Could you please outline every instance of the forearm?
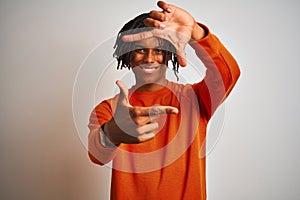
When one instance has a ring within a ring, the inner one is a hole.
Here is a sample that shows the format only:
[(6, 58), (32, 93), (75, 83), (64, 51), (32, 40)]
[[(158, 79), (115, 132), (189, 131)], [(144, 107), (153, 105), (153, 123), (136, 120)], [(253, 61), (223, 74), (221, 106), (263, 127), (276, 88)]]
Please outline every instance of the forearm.
[(97, 163), (95, 164), (103, 165), (109, 162), (114, 158), (116, 154), (117, 148), (113, 147), (106, 147), (102, 144), (100, 136), (100, 129), (101, 129), (100, 125), (90, 125), (90, 130), (88, 138), (88, 154), (92, 162)]
[(191, 36), (191, 41), (190, 39), (191, 43), (193, 41), (199, 41), (205, 37), (207, 33), (206, 29), (200, 25), (199, 25), (195, 20), (194, 25)]
[(206, 74), (203, 81), (195, 85), (195, 86), (199, 93), (206, 94), (200, 96), (206, 96), (201, 100), (205, 107), (208, 111), (208, 117), (210, 117), (216, 109), (224, 100), (229, 94), (233, 88), (237, 81), (240, 75), (240, 71), (237, 63), (233, 56), (229, 52), (219, 40), (215, 35), (211, 34), (209, 30), (205, 25), (199, 24), (205, 31), (206, 33), (205, 37), (201, 39), (196, 41), (190, 42), (190, 45), (194, 48), (197, 55), (201, 60), (207, 69)]
[(109, 101), (105, 101), (103, 102), (97, 106), (91, 114), (88, 127), (90, 131), (89, 130), (88, 141), (88, 153), (91, 160), (93, 162), (100, 165), (106, 164), (112, 160), (116, 154), (117, 150), (117, 148), (112, 148), (111, 146), (107, 147), (108, 146), (103, 145), (103, 139), (101, 142), (101, 134), (100, 130), (101, 130), (103, 125), (111, 118), (111, 109)]
[(207, 69), (205, 79), (210, 82), (215, 80), (216, 73), (218, 73), (220, 78), (223, 80), (223, 84), (226, 90), (230, 88), (235, 84), (239, 77), (240, 73), (239, 67), (235, 59), (226, 48), (219, 40), (216, 36), (212, 34), (206, 26), (202, 24), (197, 25), (201, 26), (203, 30), (206, 34), (202, 39), (191, 42), (189, 43), (194, 49), (197, 55), (201, 60), (204, 64)]

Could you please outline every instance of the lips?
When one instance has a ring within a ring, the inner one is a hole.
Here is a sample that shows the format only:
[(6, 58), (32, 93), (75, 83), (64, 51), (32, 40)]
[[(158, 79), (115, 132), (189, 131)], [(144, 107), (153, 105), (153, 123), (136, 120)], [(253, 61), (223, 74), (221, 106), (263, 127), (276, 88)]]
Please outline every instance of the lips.
[(150, 74), (154, 72), (159, 69), (159, 66), (140, 66), (140, 69), (145, 73)]

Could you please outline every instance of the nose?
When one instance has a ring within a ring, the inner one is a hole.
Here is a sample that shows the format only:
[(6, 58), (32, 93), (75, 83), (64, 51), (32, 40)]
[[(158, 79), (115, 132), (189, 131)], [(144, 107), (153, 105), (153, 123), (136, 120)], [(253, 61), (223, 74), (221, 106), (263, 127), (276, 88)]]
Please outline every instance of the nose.
[(144, 58), (144, 62), (147, 63), (153, 63), (155, 59), (155, 57), (154, 53), (152, 49), (147, 49), (147, 51), (145, 53)]

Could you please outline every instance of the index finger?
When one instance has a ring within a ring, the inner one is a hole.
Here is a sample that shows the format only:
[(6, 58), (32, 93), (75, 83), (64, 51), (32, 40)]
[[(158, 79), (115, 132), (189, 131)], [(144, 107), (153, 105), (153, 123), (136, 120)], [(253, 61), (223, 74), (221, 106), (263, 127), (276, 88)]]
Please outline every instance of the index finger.
[(170, 12), (171, 12), (171, 8), (170, 8), (169, 4), (165, 3), (167, 2), (162, 1), (158, 1), (157, 4), (157, 5), (165, 11)]
[(122, 39), (124, 42), (132, 42), (141, 40), (153, 37), (154, 35), (152, 31), (147, 31), (143, 32), (134, 34), (126, 35), (123, 36)]
[(163, 114), (178, 114), (179, 111), (178, 110), (176, 107), (168, 106), (153, 106), (149, 107), (141, 107), (140, 113), (139, 111), (140, 116), (153, 116)]

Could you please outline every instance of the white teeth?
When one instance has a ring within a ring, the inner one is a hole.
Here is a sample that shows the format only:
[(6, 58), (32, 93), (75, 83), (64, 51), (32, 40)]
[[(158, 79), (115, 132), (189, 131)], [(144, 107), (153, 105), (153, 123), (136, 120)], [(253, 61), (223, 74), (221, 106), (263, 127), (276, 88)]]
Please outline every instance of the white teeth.
[(144, 68), (145, 71), (150, 72), (154, 71), (155, 69), (154, 68), (150, 69), (146, 69)]
[(159, 67), (154, 67), (150, 68), (146, 67), (142, 67), (142, 69), (148, 70), (149, 69), (157, 69)]
[(150, 73), (156, 70), (157, 69), (159, 68), (157, 67), (148, 68), (146, 67), (141, 67), (145, 72)]

